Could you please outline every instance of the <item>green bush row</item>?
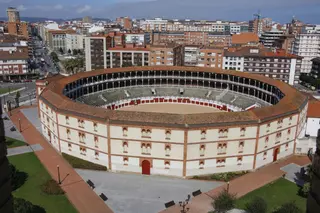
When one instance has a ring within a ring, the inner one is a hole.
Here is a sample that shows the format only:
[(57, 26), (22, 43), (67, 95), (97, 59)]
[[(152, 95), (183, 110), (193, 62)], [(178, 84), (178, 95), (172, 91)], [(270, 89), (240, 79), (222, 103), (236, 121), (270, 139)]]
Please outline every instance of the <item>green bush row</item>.
[(65, 153), (62, 153), (62, 155), (70, 164), (73, 168), (86, 169), (90, 170), (94, 170), (107, 171), (107, 167), (105, 166), (100, 165), (86, 161), (82, 159), (69, 155)]
[(208, 180), (214, 180), (227, 182), (233, 179), (241, 176), (248, 173), (248, 171), (238, 171), (240, 172), (236, 172), (218, 173), (209, 175), (201, 176), (194, 176), (193, 179)]

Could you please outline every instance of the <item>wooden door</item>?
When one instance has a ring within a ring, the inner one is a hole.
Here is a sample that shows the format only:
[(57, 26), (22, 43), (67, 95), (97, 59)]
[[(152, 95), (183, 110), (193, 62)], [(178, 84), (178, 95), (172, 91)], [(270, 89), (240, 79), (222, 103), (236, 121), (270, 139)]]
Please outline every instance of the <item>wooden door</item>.
[(150, 169), (151, 165), (149, 161), (147, 160), (143, 160), (142, 163), (142, 174), (146, 175), (150, 175)]

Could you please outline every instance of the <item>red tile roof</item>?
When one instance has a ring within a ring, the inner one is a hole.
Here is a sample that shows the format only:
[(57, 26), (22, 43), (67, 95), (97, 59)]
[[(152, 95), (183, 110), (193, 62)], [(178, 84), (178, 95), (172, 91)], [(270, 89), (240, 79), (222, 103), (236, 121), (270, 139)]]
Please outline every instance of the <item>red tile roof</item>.
[[(281, 116), (293, 114), (298, 112), (307, 104), (308, 98), (300, 92), (289, 85), (279, 81), (259, 75), (255, 75), (243, 72), (232, 71), (215, 68), (185, 67), (165, 66), (156, 66), (152, 67), (138, 67), (116, 68), (86, 72), (82, 72), (75, 75), (59, 79), (49, 84), (39, 98), (56, 108), (60, 109), (61, 113), (76, 114), (85, 117), (102, 120), (107, 120), (118, 123), (135, 122), (143, 125), (147, 123), (151, 125), (156, 125), (167, 124), (181, 127), (187, 124), (194, 127), (201, 127), (211, 125), (238, 125), (242, 123), (247, 124), (255, 124), (261, 122), (265, 122), (276, 119)], [(70, 83), (82, 78), (109, 73), (136, 71), (146, 71), (148, 70), (179, 70), (199, 72), (211, 72), (221, 74), (226, 74), (241, 77), (253, 79), (272, 85), (280, 89), (285, 95), (278, 104), (272, 106), (253, 109), (249, 111), (241, 112), (206, 113), (194, 115), (179, 115), (175, 114), (120, 111), (109, 110), (80, 103), (74, 102), (62, 94), (62, 92), (66, 84)]]
[(316, 99), (312, 99), (311, 101), (310, 99), (308, 106), (307, 117), (314, 118), (320, 118), (320, 101)]
[(231, 39), (231, 43), (234, 44), (242, 44), (255, 43), (259, 43), (259, 38), (257, 34), (249, 32), (244, 33), (236, 34), (232, 35)]

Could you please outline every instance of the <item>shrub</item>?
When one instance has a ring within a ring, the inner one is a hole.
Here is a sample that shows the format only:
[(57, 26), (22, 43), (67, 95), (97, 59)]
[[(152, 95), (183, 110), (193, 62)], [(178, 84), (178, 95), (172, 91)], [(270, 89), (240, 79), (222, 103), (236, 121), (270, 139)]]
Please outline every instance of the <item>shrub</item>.
[(247, 213), (267, 213), (267, 204), (265, 200), (263, 198), (259, 197), (254, 197), (256, 198), (252, 198), (254, 199), (250, 201), (252, 202), (247, 203), (245, 209)]
[(273, 213), (303, 213), (303, 211), (297, 207), (298, 206), (294, 203), (296, 202), (289, 202), (284, 204), (280, 207), (273, 211)]
[(308, 196), (310, 189), (310, 183), (308, 182), (306, 183), (304, 183), (303, 187), (301, 189), (301, 195), (306, 198)]
[(222, 173), (218, 173), (210, 175), (210, 179), (213, 180), (222, 181), (227, 182), (235, 178), (243, 175), (249, 173), (246, 171), (242, 171), (240, 172), (232, 172)]
[(107, 171), (107, 167), (105, 166), (100, 165), (89, 162), (73, 156), (71, 156), (65, 153), (62, 153), (62, 155), (71, 165), (74, 168), (84, 169), (93, 170)]
[(21, 198), (14, 198), (13, 201), (13, 205), (14, 213), (43, 213), (47, 212), (41, 207), (36, 205), (34, 205), (30, 202)]
[(234, 208), (235, 206), (236, 196), (235, 194), (231, 194), (226, 190), (224, 190), (221, 192), (216, 196), (212, 199), (214, 200), (212, 204), (215, 210), (214, 212), (217, 213), (224, 213)]
[(55, 180), (51, 179), (49, 180), (42, 185), (41, 186), (41, 190), (45, 193), (51, 195), (59, 195), (64, 194), (64, 192), (61, 188), (60, 186)]

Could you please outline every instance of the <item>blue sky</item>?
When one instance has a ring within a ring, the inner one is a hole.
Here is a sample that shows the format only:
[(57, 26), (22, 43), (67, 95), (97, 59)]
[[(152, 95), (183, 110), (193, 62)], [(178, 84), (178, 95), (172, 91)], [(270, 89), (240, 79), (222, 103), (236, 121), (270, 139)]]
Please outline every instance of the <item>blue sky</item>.
[(6, 9), (9, 5), (20, 9), (21, 16), (57, 18), (67, 18), (82, 17), (88, 15), (95, 17), (106, 18), (114, 18), (118, 16), (129, 16), (135, 18), (150, 18), (154, 17), (177, 18), (203, 19), (212, 20), (218, 19), (235, 20), (248, 20), (252, 18), (252, 14), (257, 12), (260, 8), (263, 17), (270, 17), (277, 21), (284, 23), (289, 22), (293, 16), (309, 23), (320, 23), (320, 16), (319, 12), (320, 4), (320, 0), (218, 0), (127, 0), (56, 0), (52, 1), (44, 0), (0, 0), (0, 16), (6, 16)]

